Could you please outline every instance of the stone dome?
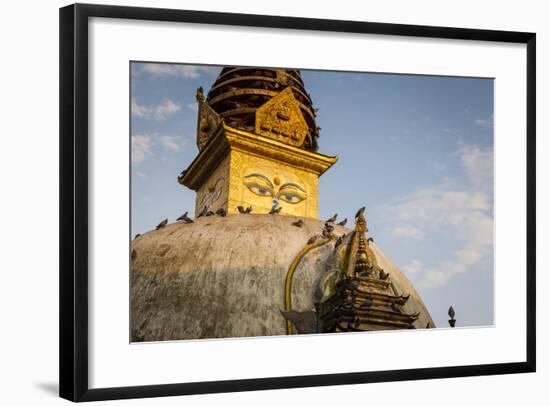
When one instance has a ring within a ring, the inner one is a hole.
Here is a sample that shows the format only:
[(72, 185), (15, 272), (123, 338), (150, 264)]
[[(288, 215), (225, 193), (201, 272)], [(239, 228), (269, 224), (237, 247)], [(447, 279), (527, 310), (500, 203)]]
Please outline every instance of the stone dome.
[(258, 108), (277, 95), (284, 89), (288, 87), (292, 89), (294, 96), (298, 102), (302, 113), (307, 123), (309, 131), (303, 148), (314, 151), (318, 150), (318, 142), (319, 130), (316, 124), (316, 115), (310, 95), (306, 91), (299, 70), (294, 70), (238, 67), (225, 67), (221, 72), (207, 95), (206, 101), (224, 120), (227, 125), (247, 131), (252, 131), (254, 127), (255, 113)]
[[(312, 237), (322, 233), (325, 223), (314, 219), (264, 214), (236, 214), (224, 217), (212, 216), (198, 218), (192, 224), (176, 223), (144, 234), (132, 241), (132, 280), (131, 297), (132, 341), (147, 341), (278, 335), (287, 334), (286, 321), (281, 312), (285, 307), (285, 279), (293, 261)], [(338, 266), (338, 252), (344, 250), (347, 243), (334, 241), (312, 250), (302, 258), (294, 273), (294, 281), (291, 289), (294, 311), (308, 311), (314, 309), (317, 302), (324, 300), (327, 275)], [(433, 327), (434, 323), (420, 297), (403, 273), (383, 253), (375, 244), (370, 246), (381, 268), (388, 272), (398, 294), (409, 296), (403, 307), (404, 312), (417, 314), (413, 328)], [(336, 225), (334, 231), (335, 236), (350, 235), (351, 229)], [(293, 225), (299, 218), (303, 221), (303, 227)]]

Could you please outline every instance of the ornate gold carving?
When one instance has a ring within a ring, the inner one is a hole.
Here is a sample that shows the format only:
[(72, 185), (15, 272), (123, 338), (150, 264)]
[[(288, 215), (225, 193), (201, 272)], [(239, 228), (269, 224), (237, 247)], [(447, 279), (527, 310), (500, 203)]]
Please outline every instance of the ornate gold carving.
[(392, 281), (390, 274), (385, 272), (378, 266), (375, 254), (370, 245), (372, 239), (365, 236), (368, 230), (363, 208), (357, 212), (355, 228), (351, 238), (347, 239), (339, 250), (347, 260), (342, 261), (337, 275), (330, 282), (334, 286), (327, 286), (326, 290), (332, 292), (318, 307), (320, 323), (324, 332), (368, 331), (373, 330), (404, 329), (413, 329), (420, 313), (412, 313), (407, 311), (406, 304), (410, 296), (399, 291)]
[(354, 236), (352, 243), (352, 251), (353, 255), (350, 259), (348, 273), (348, 277), (354, 277), (355, 275), (370, 276), (378, 276), (381, 270), (378, 264), (374, 253), (370, 247), (370, 243), (371, 239), (367, 239), (366, 234), (369, 231), (364, 213), (365, 208), (363, 207), (356, 213)]
[(289, 85), (289, 76), (286, 71), (281, 69), (277, 69), (276, 72), (276, 80), (280, 85), (287, 86)]
[(256, 112), (256, 116), (255, 133), (271, 138), (296, 146), (301, 146), (306, 138), (308, 131), (308, 126), (303, 116), (298, 102), (294, 96), (291, 87), (287, 88), (260, 107)]
[(221, 128), (222, 120), (220, 116), (205, 102), (202, 86), (197, 89), (196, 99), (199, 107), (198, 110), (197, 139), (197, 147), (202, 150), (215, 133)]

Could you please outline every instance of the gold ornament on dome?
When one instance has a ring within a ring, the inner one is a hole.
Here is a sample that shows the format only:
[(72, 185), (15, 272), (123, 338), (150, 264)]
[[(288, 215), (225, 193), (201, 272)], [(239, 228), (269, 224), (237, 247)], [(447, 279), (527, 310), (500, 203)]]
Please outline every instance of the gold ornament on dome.
[(290, 87), (287, 88), (260, 107), (256, 112), (255, 133), (298, 147), (303, 144), (308, 132), (308, 126), (302, 114), (299, 103), (296, 99)]

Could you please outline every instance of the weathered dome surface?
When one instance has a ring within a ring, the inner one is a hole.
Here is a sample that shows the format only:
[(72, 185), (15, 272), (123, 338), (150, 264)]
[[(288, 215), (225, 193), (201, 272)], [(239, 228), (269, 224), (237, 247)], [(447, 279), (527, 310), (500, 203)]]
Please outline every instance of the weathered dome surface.
[(315, 113), (310, 95), (306, 91), (299, 70), (293, 70), (256, 68), (225, 67), (221, 72), (207, 95), (207, 103), (224, 119), (225, 123), (233, 127), (248, 131), (253, 131), (256, 110), (287, 87), (291, 87), (294, 95), (298, 102), (302, 113), (308, 125), (309, 133), (304, 145), (305, 149), (316, 151), (318, 147), (317, 139), (319, 132), (316, 124)]
[[(132, 242), (132, 286), (131, 290), (132, 324), (132, 341), (146, 341), (276, 335), (286, 334), (286, 322), (279, 310), (284, 310), (284, 284), (290, 264), (312, 236), (321, 234), (325, 222), (302, 217), (303, 227), (293, 226), (298, 217), (263, 214), (238, 214), (225, 217), (212, 216), (197, 218), (193, 224), (176, 223), (144, 234)], [(319, 283), (334, 269), (335, 245), (333, 241), (312, 251), (304, 257), (296, 269), (292, 291), (293, 308), (300, 311), (311, 310), (320, 294)], [(434, 324), (424, 304), (412, 285), (396, 266), (373, 243), (372, 248), (381, 267), (391, 274), (392, 281), (399, 292), (411, 296), (404, 307), (405, 312), (420, 313), (414, 327), (425, 328), (428, 323)], [(334, 234), (339, 235), (351, 232), (347, 227), (335, 226)]]

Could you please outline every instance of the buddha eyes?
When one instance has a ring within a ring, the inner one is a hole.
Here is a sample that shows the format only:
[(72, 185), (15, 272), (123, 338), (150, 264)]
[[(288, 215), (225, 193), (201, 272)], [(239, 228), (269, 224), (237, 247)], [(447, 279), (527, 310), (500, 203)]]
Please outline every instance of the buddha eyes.
[[(286, 183), (277, 188), (269, 178), (259, 173), (251, 173), (244, 177), (245, 181), (243, 183), (251, 192), (259, 196), (271, 197), (292, 204), (296, 204), (306, 199), (306, 192), (301, 186), (295, 183)], [(277, 177), (274, 181), (277, 185), (281, 182)]]
[(305, 200), (305, 196), (299, 195), (295, 193), (291, 192), (279, 192), (277, 196), (280, 199), (286, 202), (294, 204), (298, 203), (304, 200)]
[(247, 182), (249, 183), (245, 183), (245, 184), (251, 192), (260, 196), (273, 196), (273, 192), (270, 188), (266, 187), (254, 182)]

